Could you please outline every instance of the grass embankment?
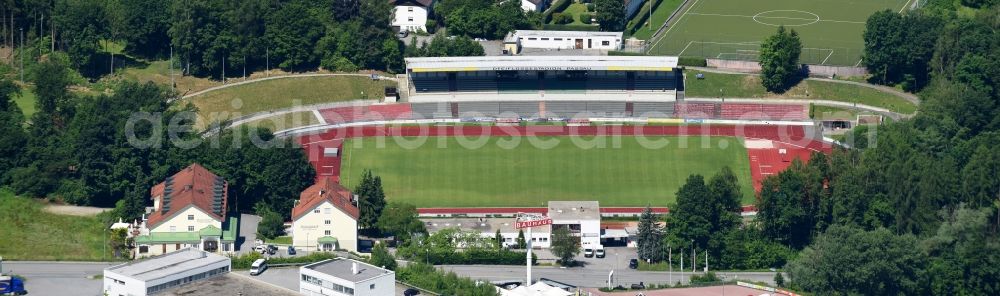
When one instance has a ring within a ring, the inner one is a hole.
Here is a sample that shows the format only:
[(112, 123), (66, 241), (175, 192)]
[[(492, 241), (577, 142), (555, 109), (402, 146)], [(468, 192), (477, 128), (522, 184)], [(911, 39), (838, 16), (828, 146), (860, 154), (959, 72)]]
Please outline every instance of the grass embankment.
[(109, 255), (101, 254), (104, 250), (104, 225), (95, 217), (84, 217), (52, 214), (44, 211), (40, 203), (32, 199), (14, 196), (9, 190), (0, 189), (0, 238), (4, 239), (0, 246), (0, 255), (9, 260), (100, 261), (111, 257), (108, 249)]
[[(430, 137), (422, 144), (406, 145), (421, 142), (414, 138), (365, 138), (348, 140), (344, 145), (341, 173), (343, 184), (349, 188), (355, 186), (364, 170), (369, 169), (382, 178), (386, 193), (392, 200), (410, 203), (420, 207), (481, 207), (544, 206), (548, 200), (597, 200), (604, 206), (666, 206), (674, 202), (676, 192), (690, 174), (700, 174), (708, 178), (724, 166), (729, 166), (738, 176), (744, 195), (743, 203), (751, 203), (753, 195), (747, 153), (740, 139), (729, 137), (696, 137), (652, 136), (641, 138), (625, 137), (538, 137), (536, 141), (523, 138), (515, 147), (499, 147), (510, 144), (510, 138), (500, 137), (485, 138), (480, 148), (469, 143), (481, 138)], [(663, 147), (643, 146), (644, 142), (663, 141), (670, 141)], [(544, 148), (531, 142), (557, 143)], [(587, 147), (600, 142), (605, 148)]]
[(281, 236), (270, 240), (266, 239), (264, 241), (269, 244), (287, 245), (291, 245), (292, 243), (292, 237), (290, 236)]
[[(566, 24), (569, 25), (590, 25), (581, 21), (582, 18), (590, 17), (586, 4), (582, 3), (573, 3), (568, 6), (562, 11), (558, 12), (567, 15), (571, 15), (573, 22)], [(552, 24), (555, 23), (551, 21), (548, 23)]]
[(245, 123), (245, 125), (266, 128), (272, 131), (279, 131), (291, 128), (307, 126), (321, 123), (320, 122), (312, 111), (303, 111), (299, 112), (292, 112), (260, 119)]
[[(862, 86), (824, 81), (804, 80), (784, 93), (778, 94), (766, 91), (763, 87), (759, 76), (746, 74), (722, 74), (692, 70), (687, 72), (685, 93), (687, 97), (699, 97), (716, 98), (720, 96), (720, 92), (726, 98), (764, 98), (787, 99), (804, 99), (827, 100), (861, 104), (884, 108), (898, 113), (913, 114), (918, 106), (906, 100), (889, 93)], [(696, 74), (704, 74), (705, 79), (695, 79)]]
[(268, 80), (225, 88), (182, 100), (178, 103), (191, 102), (199, 109), (199, 127), (204, 127), (207, 123), (218, 120), (226, 120), (232, 117), (252, 114), (258, 112), (282, 109), (302, 105), (357, 100), (381, 99), (385, 86), (395, 86), (395, 82), (382, 80), (374, 81), (367, 77), (355, 76), (323, 76), (319, 77), (297, 77)]
[[(652, 13), (651, 19), (647, 19), (644, 23), (641, 28), (637, 29), (631, 36), (641, 40), (649, 40), (652, 36), (664, 23), (667, 19), (683, 2), (683, 0), (662, 0), (655, 8), (655, 9)], [(649, 5), (656, 1), (646, 1), (645, 5)], [(635, 19), (643, 17), (637, 14), (637, 15), (632, 18)]]
[(14, 99), (15, 104), (20, 108), (25, 117), (29, 119), (36, 111), (36, 104), (37, 100), (35, 95), (30, 88), (22, 88), (20, 91), (20, 95), (15, 96)]

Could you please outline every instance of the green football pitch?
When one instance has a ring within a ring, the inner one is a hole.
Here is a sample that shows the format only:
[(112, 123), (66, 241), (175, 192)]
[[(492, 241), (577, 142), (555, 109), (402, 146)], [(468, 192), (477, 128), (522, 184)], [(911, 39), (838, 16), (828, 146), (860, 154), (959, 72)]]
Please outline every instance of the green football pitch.
[(780, 24), (797, 31), (804, 45), (800, 61), (807, 64), (858, 66), (863, 50), (863, 34), (866, 19), (874, 12), (887, 9), (900, 12), (911, 0), (690, 0), (691, 4), (682, 10), (677, 21), (660, 34), (660, 38), (653, 40), (648, 54), (663, 55), (692, 56), (733, 60), (757, 60), (760, 43), (768, 36), (773, 35)]
[(665, 206), (673, 203), (677, 191), (690, 174), (701, 174), (707, 179), (727, 165), (737, 174), (744, 195), (743, 204), (753, 203), (748, 156), (741, 138), (729, 137), (674, 136), (620, 137), (537, 137), (538, 141), (552, 146), (535, 145), (523, 138), (516, 147), (510, 148), (510, 139), (502, 137), (483, 138), (481, 143), (463, 146), (462, 139), (454, 137), (430, 137), (420, 146), (403, 144), (416, 140), (408, 137), (403, 141), (373, 137), (350, 139), (344, 143), (341, 170), (342, 183), (353, 189), (364, 170), (369, 169), (381, 177), (388, 200), (406, 202), (421, 207), (504, 207), (545, 206), (548, 200), (599, 200), (602, 206)]

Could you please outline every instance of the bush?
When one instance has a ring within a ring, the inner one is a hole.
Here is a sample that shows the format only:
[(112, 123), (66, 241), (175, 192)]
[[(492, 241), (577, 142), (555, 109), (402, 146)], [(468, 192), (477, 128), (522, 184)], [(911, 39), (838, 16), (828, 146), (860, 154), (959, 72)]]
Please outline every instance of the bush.
[(707, 273), (700, 275), (693, 275), (691, 276), (690, 281), (692, 285), (702, 283), (712, 283), (721, 281), (719, 277), (713, 272), (707, 272)]
[(678, 65), (683, 66), (703, 67), (707, 66), (707, 62), (706, 59), (699, 57), (679, 57), (678, 61)]
[(432, 19), (428, 19), (425, 25), (427, 30), (427, 33), (433, 34), (436, 32), (437, 22), (436, 20)]
[(572, 23), (573, 19), (571, 15), (563, 13), (554, 13), (552, 16), (552, 22), (556, 24), (565, 24)]
[(578, 16), (580, 17), (580, 21), (585, 24), (592, 24), (592, 15), (588, 13), (582, 13)]
[(599, 27), (592, 25), (576, 25), (554, 24), (544, 24), (542, 27), (543, 30), (551, 30), (574, 31), (599, 31)]
[(586, 5), (588, 13), (589, 12), (595, 12), (595, 5), (592, 3), (587, 3)]
[[(290, 264), (299, 263), (304, 265), (338, 257), (336, 254), (323, 252), (313, 252), (306, 256), (288, 257), (275, 257), (267, 260), (268, 264)], [(249, 269), (252, 264), (255, 260), (263, 258), (259, 253), (253, 252), (247, 254), (234, 257), (231, 257), (232, 261), (232, 269)]]
[(573, 2), (569, 0), (556, 0), (549, 9), (544, 12), (543, 19), (543, 23), (546, 23), (552, 20), (553, 14), (557, 11), (563, 11)]

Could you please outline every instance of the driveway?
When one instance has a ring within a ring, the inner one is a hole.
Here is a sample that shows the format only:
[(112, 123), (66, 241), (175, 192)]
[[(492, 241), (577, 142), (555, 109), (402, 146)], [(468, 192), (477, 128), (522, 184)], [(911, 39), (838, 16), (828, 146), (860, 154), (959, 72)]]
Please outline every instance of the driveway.
[(234, 273), (248, 277), (256, 280), (265, 282), (286, 289), (297, 292), (299, 291), (299, 267), (293, 267), (291, 268), (269, 268), (262, 273), (256, 276), (250, 276), (248, 270), (231, 271)]
[(238, 247), (237, 250), (240, 253), (244, 253), (253, 251), (254, 243), (256, 239), (256, 233), (258, 225), (262, 218), (259, 216), (247, 214), (241, 214), (239, 221), (239, 235), (237, 242)]
[(74, 262), (20, 262), (4, 261), (2, 267), (2, 273), (19, 275), (25, 277), (25, 287), (31, 295), (79, 295), (84, 296), (103, 295), (102, 290), (103, 280), (94, 278), (98, 275), (103, 275), (104, 268), (120, 263), (96, 263)]

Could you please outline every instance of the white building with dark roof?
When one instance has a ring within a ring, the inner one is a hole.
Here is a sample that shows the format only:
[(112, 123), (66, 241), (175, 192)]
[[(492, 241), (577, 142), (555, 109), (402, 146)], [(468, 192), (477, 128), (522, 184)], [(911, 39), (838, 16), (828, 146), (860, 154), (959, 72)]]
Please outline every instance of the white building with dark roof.
[(426, 24), (435, 0), (390, 0), (394, 7), (391, 26), (401, 31), (409, 31), (413, 32), (422, 31), (427, 32)]
[(335, 258), (300, 267), (300, 275), (299, 292), (303, 295), (348, 296), (372, 296), (395, 295), (395, 275), (393, 271), (374, 266), (363, 262), (344, 258)]
[(521, 6), (524, 11), (528, 12), (533, 11), (541, 13), (548, 8), (549, 0), (521, 0)]
[(231, 258), (193, 248), (187, 248), (173, 252), (106, 268), (103, 273), (103, 290), (105, 295), (118, 296), (131, 296), (154, 295), (182, 285), (226, 274), (231, 270)]

